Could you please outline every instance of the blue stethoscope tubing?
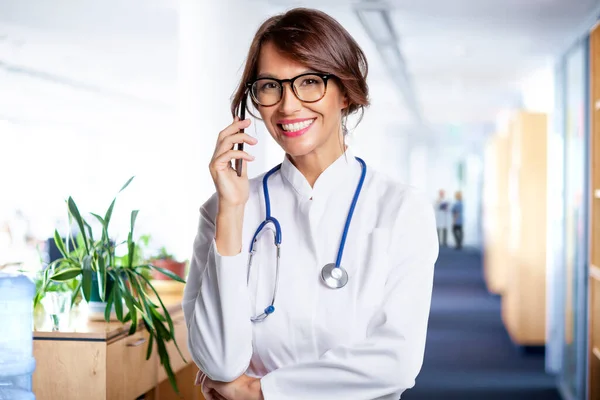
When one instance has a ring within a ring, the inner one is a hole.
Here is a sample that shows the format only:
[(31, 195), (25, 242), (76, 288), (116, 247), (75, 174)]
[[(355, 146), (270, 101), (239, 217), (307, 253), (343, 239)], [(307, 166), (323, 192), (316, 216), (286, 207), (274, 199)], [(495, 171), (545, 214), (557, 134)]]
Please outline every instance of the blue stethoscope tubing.
[[(251, 322), (259, 322), (263, 321), (271, 314), (275, 311), (274, 305), (277, 293), (279, 277), (280, 258), (282, 237), (281, 225), (277, 219), (271, 215), (271, 207), (268, 186), (268, 178), (281, 169), (281, 163), (266, 173), (262, 181), (266, 214), (265, 219), (259, 226), (255, 232), (250, 245), (249, 252), (247, 278), (247, 282), (249, 282), (253, 258), (256, 253), (255, 247), (260, 233), (267, 225), (271, 224), (275, 227), (274, 236), (274, 243), (277, 249), (276, 270), (275, 284), (272, 299), (269, 305), (264, 309), (262, 313), (251, 318)], [(354, 157), (360, 164), (362, 169), (361, 176), (354, 194), (352, 201), (346, 220), (335, 264), (334, 265), (328, 264), (323, 268), (324, 272), (329, 266), (329, 270), (333, 276), (345, 277), (345, 281), (340, 284), (334, 285), (330, 284), (326, 278), (322, 276), (325, 284), (331, 288), (339, 288), (344, 286), (347, 281), (347, 273), (341, 266), (342, 257), (345, 244), (354, 212), (365, 180), (367, 169), (366, 163), (360, 157)]]

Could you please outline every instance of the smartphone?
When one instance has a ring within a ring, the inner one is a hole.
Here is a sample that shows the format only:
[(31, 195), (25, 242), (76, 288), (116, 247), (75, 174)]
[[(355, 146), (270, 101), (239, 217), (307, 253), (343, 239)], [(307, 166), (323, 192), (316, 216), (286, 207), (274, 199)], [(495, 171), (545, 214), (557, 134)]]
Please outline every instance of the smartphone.
[[(246, 100), (247, 96), (245, 94), (241, 102), (238, 117), (239, 115), (240, 121), (241, 121), (245, 119), (246, 106)], [(236, 159), (235, 162), (235, 169), (238, 177), (240, 177), (242, 174), (243, 159)], [(243, 151), (244, 147), (244, 143), (242, 142), (243, 143), (238, 143), (236, 146), (236, 150), (238, 150)], [(240, 133), (244, 133), (243, 127), (240, 131)]]

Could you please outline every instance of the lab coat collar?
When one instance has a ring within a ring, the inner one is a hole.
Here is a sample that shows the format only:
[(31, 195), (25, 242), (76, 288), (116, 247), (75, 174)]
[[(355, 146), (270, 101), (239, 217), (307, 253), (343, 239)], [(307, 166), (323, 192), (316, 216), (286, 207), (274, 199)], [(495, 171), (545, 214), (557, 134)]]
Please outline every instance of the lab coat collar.
[(350, 177), (354, 176), (360, 167), (349, 147), (344, 154), (343, 154), (320, 174), (312, 188), (304, 176), (293, 164), (286, 155), (282, 164), (281, 171), (282, 175), (295, 191), (304, 201), (312, 198), (317, 199), (326, 197), (336, 189), (341, 184), (347, 181)]

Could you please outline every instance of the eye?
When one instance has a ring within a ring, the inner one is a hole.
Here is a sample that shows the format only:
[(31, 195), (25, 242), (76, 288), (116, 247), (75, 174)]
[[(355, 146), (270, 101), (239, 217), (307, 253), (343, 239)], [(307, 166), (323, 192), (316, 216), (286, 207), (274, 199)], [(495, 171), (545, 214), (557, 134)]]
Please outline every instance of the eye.
[(260, 90), (263, 91), (275, 90), (278, 89), (278, 83), (274, 82), (265, 82), (260, 86)]
[(320, 83), (316, 80), (317, 79), (312, 78), (306, 78), (302, 80), (301, 85), (302, 86), (307, 86), (316, 85)]

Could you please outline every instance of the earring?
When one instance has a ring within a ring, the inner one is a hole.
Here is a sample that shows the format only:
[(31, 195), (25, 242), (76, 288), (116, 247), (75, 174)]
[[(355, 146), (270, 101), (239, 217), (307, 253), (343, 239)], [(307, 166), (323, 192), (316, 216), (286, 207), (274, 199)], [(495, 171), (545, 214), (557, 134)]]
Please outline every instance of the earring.
[(348, 133), (347, 124), (347, 115), (344, 115), (342, 118), (342, 131), (344, 138), (346, 137)]

